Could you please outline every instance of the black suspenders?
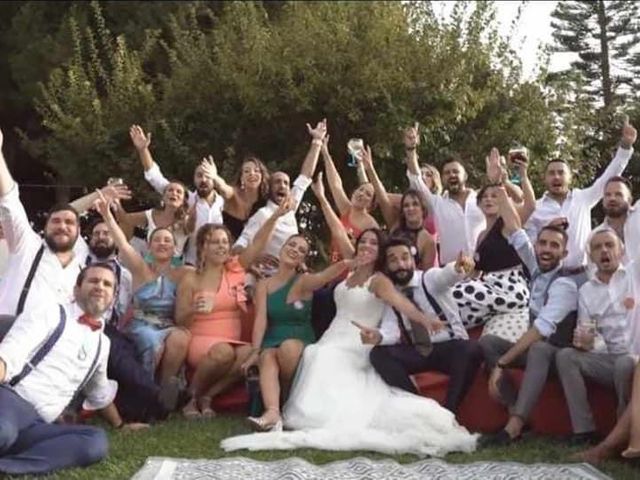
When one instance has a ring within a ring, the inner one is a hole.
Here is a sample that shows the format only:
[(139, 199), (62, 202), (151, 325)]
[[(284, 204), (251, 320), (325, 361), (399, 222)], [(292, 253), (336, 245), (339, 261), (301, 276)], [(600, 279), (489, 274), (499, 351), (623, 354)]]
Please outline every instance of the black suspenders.
[(16, 316), (19, 316), (23, 312), (25, 303), (32, 283), (36, 272), (41, 260), (44, 253), (45, 246), (42, 244), (36, 254), (29, 271), (24, 285), (20, 294), (16, 311)]

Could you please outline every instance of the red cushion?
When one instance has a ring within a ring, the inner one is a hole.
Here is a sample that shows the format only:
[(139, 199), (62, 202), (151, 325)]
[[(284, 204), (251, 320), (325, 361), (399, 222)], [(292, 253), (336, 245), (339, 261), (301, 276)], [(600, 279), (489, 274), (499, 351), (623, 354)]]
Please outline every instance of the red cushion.
[[(495, 432), (506, 424), (508, 417), (506, 409), (489, 396), (487, 375), (482, 367), (478, 372), (470, 389), (461, 406), (458, 418), (459, 422), (473, 432)], [(557, 378), (550, 378), (547, 383), (531, 415), (530, 424), (536, 433), (553, 435), (567, 435), (572, 432), (570, 418), (561, 384)], [(593, 383), (588, 383), (589, 399), (598, 430), (603, 434), (607, 434), (616, 423), (616, 399), (614, 391)], [(444, 403), (448, 386), (448, 375), (433, 372), (415, 374), (414, 379), (422, 395), (435, 399), (440, 403)], [(243, 384), (238, 384), (228, 392), (215, 398), (212, 407), (217, 411), (244, 413), (247, 409), (248, 396)], [(518, 387), (523, 379), (523, 370), (514, 369), (510, 371)], [(476, 328), (469, 331), (470, 338), (478, 338), (482, 328)]]

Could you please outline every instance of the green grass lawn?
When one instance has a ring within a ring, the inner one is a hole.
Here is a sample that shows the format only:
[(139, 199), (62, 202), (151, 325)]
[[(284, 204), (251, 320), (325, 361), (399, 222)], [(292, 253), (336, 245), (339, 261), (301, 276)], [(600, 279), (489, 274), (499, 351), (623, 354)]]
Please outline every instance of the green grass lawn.
[[(244, 456), (260, 460), (274, 460), (297, 456), (317, 464), (359, 456), (364, 456), (374, 459), (384, 458), (388, 456), (367, 452), (332, 452), (308, 449), (292, 451), (275, 451), (253, 452), (241, 451), (226, 453), (219, 448), (219, 442), (228, 436), (249, 432), (240, 416), (223, 416), (212, 420), (202, 421), (188, 421), (178, 418), (154, 426), (149, 430), (141, 432), (132, 432), (110, 431), (111, 453), (105, 461), (86, 469), (67, 470), (45, 478), (56, 479), (77, 479), (90, 480), (127, 479), (141, 468), (146, 458), (150, 456), (160, 456), (190, 458), (215, 458), (227, 456)], [(465, 463), (477, 461), (512, 461), (528, 463), (542, 462), (555, 463), (568, 463), (570, 455), (577, 450), (568, 448), (551, 439), (533, 438), (525, 440), (507, 448), (480, 450), (473, 454), (451, 454), (446, 457), (446, 461), (453, 463)], [(615, 479), (640, 479), (640, 470), (622, 462), (612, 461), (599, 466), (601, 470)], [(411, 454), (393, 457), (398, 461), (404, 463), (415, 461), (419, 459)]]

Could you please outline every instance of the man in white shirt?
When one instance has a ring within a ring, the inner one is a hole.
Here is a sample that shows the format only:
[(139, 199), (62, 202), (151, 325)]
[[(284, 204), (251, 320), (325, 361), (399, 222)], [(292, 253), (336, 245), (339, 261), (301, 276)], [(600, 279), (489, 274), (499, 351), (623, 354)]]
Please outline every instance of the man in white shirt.
[(313, 174), (316, 168), (323, 140), (327, 130), (326, 121), (324, 120), (313, 129), (307, 124), (308, 131), (312, 138), (311, 144), (302, 166), (299, 175), (291, 188), (289, 176), (283, 172), (276, 172), (270, 176), (270, 197), (266, 205), (257, 211), (248, 221), (234, 246), (234, 253), (240, 253), (252, 243), (257, 233), (278, 208), (279, 205), (290, 197), (293, 201), (293, 209), (278, 219), (264, 250), (259, 256), (257, 263), (262, 265), (261, 274), (268, 276), (277, 269), (278, 259), (280, 250), (289, 237), (298, 233), (298, 227), (295, 214), (307, 189), (311, 183)]
[(606, 182), (612, 177), (621, 175), (628, 163), (633, 153), (633, 146), (637, 137), (636, 129), (625, 121), (622, 131), (621, 141), (615, 156), (606, 169), (591, 186), (583, 189), (576, 188), (570, 189), (572, 178), (571, 171), (567, 163), (560, 159), (555, 159), (548, 162), (545, 172), (544, 182), (547, 190), (537, 202), (535, 210), (525, 225), (525, 231), (534, 242), (541, 228), (557, 218), (564, 218), (568, 223), (568, 255), (564, 262), (565, 267), (569, 269), (580, 269), (586, 262), (585, 249), (591, 228), (591, 210), (602, 198)]
[(485, 217), (477, 204), (476, 192), (467, 187), (467, 173), (461, 162), (454, 158), (447, 160), (442, 167), (442, 177), (443, 187), (447, 190), (441, 195), (433, 194), (423, 181), (416, 151), (419, 141), (418, 130), (416, 125), (405, 132), (405, 141), (407, 171), (410, 187), (418, 191), (427, 203), (428, 209), (435, 219), (436, 227), (440, 241), (440, 261), (442, 265), (455, 261), (460, 252), (473, 257), (478, 236), (486, 227)]
[[(630, 288), (631, 274), (622, 264), (623, 244), (613, 229), (607, 227), (593, 233), (589, 242), (589, 256), (597, 269), (593, 277), (580, 288), (577, 328), (574, 333), (573, 343), (575, 348), (565, 348), (556, 353), (556, 364), (569, 409), (574, 436), (592, 442), (597, 439), (596, 428), (587, 397), (585, 378), (615, 389), (618, 401), (618, 416), (622, 414), (629, 400), (631, 383), (635, 365), (634, 359), (629, 355), (630, 337), (630, 316), (635, 302)], [(628, 265), (632, 269), (638, 267)]]
[(464, 278), (473, 268), (473, 260), (460, 256), (456, 263), (451, 263), (442, 268), (432, 268), (427, 271), (415, 270), (415, 263), (411, 250), (412, 244), (402, 238), (391, 238), (385, 246), (385, 272), (398, 288), (425, 313), (438, 316), (447, 327), (428, 337), (433, 349), (426, 355), (415, 344), (416, 325), (388, 305), (385, 309), (379, 330), (362, 328), (361, 335), (363, 342), (375, 345), (370, 354), (371, 363), (387, 384), (415, 394), (419, 394), (409, 375), (427, 371), (438, 371), (449, 375), (449, 385), (444, 406), (455, 414), (466, 394), (482, 361), (482, 352), (477, 342), (470, 340), (461, 320), (452, 293), (453, 285)]
[(25, 210), (20, 200), (18, 185), (12, 178), (1, 150), (3, 137), (0, 131), (0, 221), (9, 248), (10, 258), (6, 273), (0, 287), (0, 316), (5, 316), (0, 321), (0, 339), (4, 328), (20, 313), (35, 308), (48, 298), (61, 302), (71, 301), (76, 278), (82, 266), (81, 262), (86, 258), (86, 245), (84, 245), (84, 256), (73, 250), (79, 235), (79, 223), (77, 211), (69, 205), (57, 205), (51, 208), (44, 229), (44, 241), (31, 227)]
[[(64, 468), (91, 465), (107, 456), (108, 443), (104, 430), (89, 426), (54, 424), (54, 422), (79, 391), (85, 395), (83, 407), (88, 410), (97, 410), (116, 428), (124, 427), (124, 423), (113, 403), (117, 390), (117, 383), (107, 379), (107, 359), (109, 352), (109, 341), (103, 333), (101, 317), (113, 301), (115, 286), (115, 274), (108, 264), (98, 264), (84, 268), (78, 276), (74, 290), (75, 301), (63, 304), (53, 301), (42, 302), (39, 307), (28, 311), (18, 317), (0, 345), (0, 472), (11, 475), (26, 474), (43, 474)], [(143, 425), (130, 425), (133, 430)]]
[(624, 177), (616, 176), (608, 180), (605, 187), (603, 202), (603, 209), (605, 214), (605, 218), (602, 224), (597, 227), (593, 231), (597, 231), (607, 227), (613, 229), (626, 246), (622, 261), (625, 265), (633, 259), (630, 254), (640, 243), (640, 208), (638, 208), (640, 202), (636, 202), (636, 206), (630, 206), (633, 199), (630, 182)]
[[(221, 194), (217, 194), (214, 183), (214, 179), (207, 169), (204, 161), (195, 168), (193, 182), (197, 190), (188, 192), (188, 202), (189, 206), (195, 214), (193, 229), (185, 255), (185, 262), (195, 265), (196, 261), (196, 254), (195, 235), (201, 226), (208, 223), (223, 224), (222, 212), (225, 200)], [(145, 134), (140, 126), (134, 125), (130, 129), (130, 135), (144, 169), (144, 177), (156, 191), (162, 195), (170, 182), (162, 173), (158, 164), (154, 161), (149, 148), (151, 141), (151, 133)]]

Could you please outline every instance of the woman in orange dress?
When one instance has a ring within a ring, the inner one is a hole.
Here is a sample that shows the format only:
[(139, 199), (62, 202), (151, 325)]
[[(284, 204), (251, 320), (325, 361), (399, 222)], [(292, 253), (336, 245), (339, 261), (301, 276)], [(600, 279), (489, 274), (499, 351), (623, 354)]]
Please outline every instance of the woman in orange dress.
[(240, 366), (248, 357), (251, 352), (250, 346), (241, 340), (242, 324), (246, 312), (245, 271), (238, 257), (230, 257), (231, 235), (225, 226), (217, 224), (208, 224), (201, 227), (196, 237), (198, 265), (196, 271), (188, 273), (180, 284), (177, 296), (177, 323), (189, 329), (192, 335), (187, 357), (187, 364), (195, 370), (190, 386), (193, 398), (183, 409), (184, 415), (190, 418), (215, 415), (210, 406), (212, 397), (218, 394), (241, 378)]

